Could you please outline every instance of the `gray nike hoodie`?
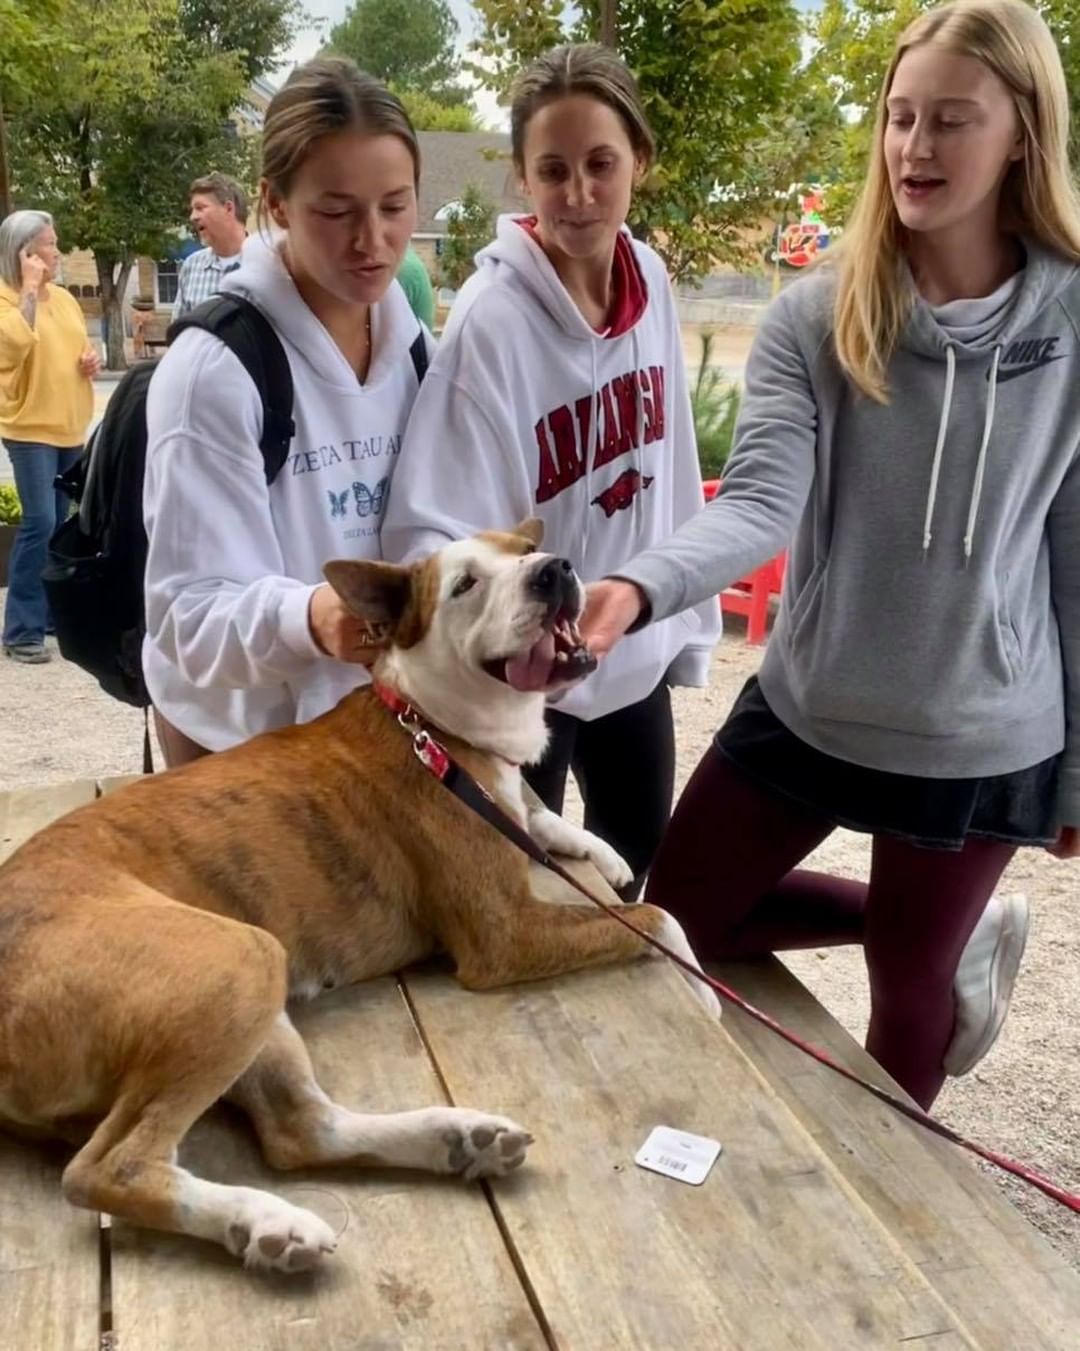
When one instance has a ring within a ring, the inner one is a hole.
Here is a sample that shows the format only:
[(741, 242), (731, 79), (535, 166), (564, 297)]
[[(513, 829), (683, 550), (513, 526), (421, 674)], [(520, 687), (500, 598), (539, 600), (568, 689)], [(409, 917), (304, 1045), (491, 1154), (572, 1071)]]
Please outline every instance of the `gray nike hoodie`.
[(747, 365), (743, 405), (721, 496), (673, 535), (617, 571), (643, 588), (656, 620), (701, 602), (790, 545), (781, 609), (760, 673), (761, 688), (776, 715), (805, 742), (838, 758), (877, 769), (932, 778), (975, 777), (1016, 771), (1065, 749), (1059, 822), (1080, 825), (1080, 270), (1030, 241), (1021, 289), (997, 330), (969, 343), (952, 342), (919, 298), (889, 368), (890, 404), (885, 408), (858, 394), (840, 369), (831, 336), (835, 275), (826, 267), (782, 292), (763, 319)]

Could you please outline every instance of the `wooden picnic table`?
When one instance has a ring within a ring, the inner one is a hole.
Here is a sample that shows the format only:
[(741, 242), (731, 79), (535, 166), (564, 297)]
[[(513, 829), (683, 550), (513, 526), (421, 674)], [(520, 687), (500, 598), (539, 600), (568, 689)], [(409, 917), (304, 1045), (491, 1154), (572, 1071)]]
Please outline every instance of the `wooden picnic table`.
[[(194, 1129), (181, 1160), (206, 1178), (268, 1187), (320, 1213), (341, 1234), (337, 1254), (319, 1272), (293, 1277), (254, 1276), (216, 1246), (103, 1221), (66, 1205), (59, 1192), (63, 1153), (0, 1138), (0, 1349), (49, 1351), (543, 1351), (755, 1351), (894, 1347), (1060, 1349), (1080, 1347), (1080, 1278), (960, 1151), (917, 1127), (730, 1008), (719, 1025), (703, 1015), (678, 974), (660, 962), (584, 973), (487, 994), (463, 992), (446, 971), (431, 968), (336, 992), (295, 1012), (321, 1080), (334, 1097), (366, 1110), (394, 1110), (446, 1101), (506, 1112), (530, 1127), (537, 1139), (524, 1170), (489, 1186), (388, 1171), (325, 1170), (275, 1176), (261, 1162), (243, 1118), (217, 1107)], [(726, 968), (722, 975), (770, 1013), (885, 1085), (891, 1082), (778, 962)], [(717, 1138), (724, 1150), (703, 1186), (690, 1187), (635, 1167), (634, 1154), (658, 1123)], [(0, 859), (47, 822), (115, 785), (91, 781), (0, 794)]]

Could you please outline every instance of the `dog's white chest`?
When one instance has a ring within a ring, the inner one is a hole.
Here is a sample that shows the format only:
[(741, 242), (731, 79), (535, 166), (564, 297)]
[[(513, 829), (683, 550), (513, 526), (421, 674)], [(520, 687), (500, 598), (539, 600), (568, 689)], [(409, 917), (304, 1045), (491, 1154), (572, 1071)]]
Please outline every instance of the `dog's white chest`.
[(493, 788), (493, 793), (499, 805), (522, 827), (526, 827), (527, 817), (522, 788), (522, 777), (520, 767), (498, 757), (495, 761), (496, 773)]

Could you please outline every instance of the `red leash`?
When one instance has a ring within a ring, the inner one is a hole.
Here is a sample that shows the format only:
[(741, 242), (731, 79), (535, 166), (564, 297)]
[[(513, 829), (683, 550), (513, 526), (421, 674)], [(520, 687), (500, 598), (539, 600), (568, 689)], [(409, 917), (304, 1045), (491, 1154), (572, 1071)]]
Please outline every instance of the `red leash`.
[(975, 1143), (917, 1107), (865, 1079), (838, 1063), (826, 1052), (797, 1036), (722, 982), (692, 965), (662, 942), (638, 929), (626, 916), (621, 905), (615, 908), (587, 888), (533, 840), (449, 754), (447, 750), (425, 730), (420, 714), (394, 691), (376, 682), (373, 692), (397, 717), (399, 723), (412, 739), (414, 752), (425, 768), (458, 798), (535, 861), (549, 869), (604, 912), (728, 1002), (818, 1062), (872, 1094), (875, 1098), (924, 1128), (1031, 1185), (1080, 1215), (1080, 1195), (1069, 1191), (1027, 1165)]

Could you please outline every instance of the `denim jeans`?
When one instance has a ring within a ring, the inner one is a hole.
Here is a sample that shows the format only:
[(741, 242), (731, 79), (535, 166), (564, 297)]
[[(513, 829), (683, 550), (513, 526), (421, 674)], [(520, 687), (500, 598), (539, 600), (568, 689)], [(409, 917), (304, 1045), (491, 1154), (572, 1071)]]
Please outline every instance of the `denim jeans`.
[(8, 591), (2, 641), (5, 646), (42, 643), (50, 623), (46, 596), (40, 576), (46, 563), (48, 542), (56, 527), (67, 515), (71, 500), (52, 486), (57, 474), (65, 472), (79, 457), (83, 447), (63, 448), (4, 439), (4, 443), (13, 467), (16, 487), (22, 507), (22, 518), (9, 559)]

